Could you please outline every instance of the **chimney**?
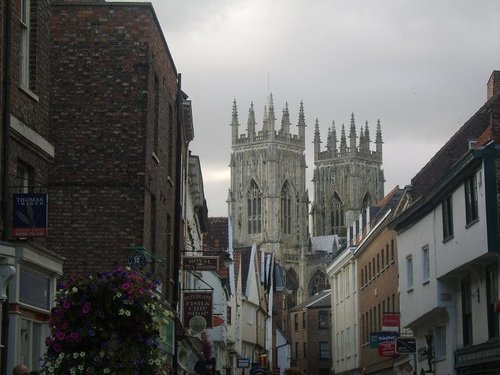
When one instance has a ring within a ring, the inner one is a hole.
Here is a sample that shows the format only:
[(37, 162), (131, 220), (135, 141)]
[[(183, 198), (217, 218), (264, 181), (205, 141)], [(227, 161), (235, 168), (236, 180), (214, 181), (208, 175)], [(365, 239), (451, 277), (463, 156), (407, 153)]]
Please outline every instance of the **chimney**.
[(493, 71), (487, 84), (487, 100), (488, 100), (492, 97), (500, 92), (500, 71), (496, 70), (498, 71)]

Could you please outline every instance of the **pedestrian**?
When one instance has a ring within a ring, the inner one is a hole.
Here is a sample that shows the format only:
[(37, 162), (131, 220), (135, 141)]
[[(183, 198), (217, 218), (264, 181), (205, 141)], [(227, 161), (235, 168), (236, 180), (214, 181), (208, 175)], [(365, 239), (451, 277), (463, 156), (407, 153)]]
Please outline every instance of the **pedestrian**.
[(29, 370), (27, 366), (23, 364), (17, 364), (13, 369), (13, 375), (29, 375)]

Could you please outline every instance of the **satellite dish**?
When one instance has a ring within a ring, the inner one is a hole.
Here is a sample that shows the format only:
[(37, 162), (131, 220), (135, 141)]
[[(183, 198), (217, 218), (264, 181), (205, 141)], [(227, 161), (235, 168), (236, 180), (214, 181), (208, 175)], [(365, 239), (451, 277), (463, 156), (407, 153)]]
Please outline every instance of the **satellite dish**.
[(201, 316), (195, 316), (190, 319), (189, 323), (189, 327), (192, 331), (194, 333), (201, 333), (207, 326), (207, 322), (205, 318)]

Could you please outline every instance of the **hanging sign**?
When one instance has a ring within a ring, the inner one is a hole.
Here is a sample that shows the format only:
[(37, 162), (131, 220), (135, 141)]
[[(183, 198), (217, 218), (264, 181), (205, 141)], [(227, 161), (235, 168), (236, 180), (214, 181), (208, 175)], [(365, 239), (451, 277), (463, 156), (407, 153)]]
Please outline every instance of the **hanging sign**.
[(398, 313), (383, 313), (383, 316), (382, 331), (387, 332), (399, 332), (400, 322), (400, 314)]
[(15, 237), (40, 237), (48, 235), (48, 194), (32, 193), (25, 193), (23, 194), (13, 194), (13, 216), (12, 235)]
[(219, 268), (219, 256), (182, 256), (182, 270), (199, 271), (217, 271)]
[[(197, 322), (196, 326), (199, 326), (200, 317), (206, 321), (206, 328), (211, 328), (213, 325), (213, 295), (212, 291), (183, 291), (184, 322), (184, 326), (188, 327)], [(190, 323), (192, 319), (194, 323)]]

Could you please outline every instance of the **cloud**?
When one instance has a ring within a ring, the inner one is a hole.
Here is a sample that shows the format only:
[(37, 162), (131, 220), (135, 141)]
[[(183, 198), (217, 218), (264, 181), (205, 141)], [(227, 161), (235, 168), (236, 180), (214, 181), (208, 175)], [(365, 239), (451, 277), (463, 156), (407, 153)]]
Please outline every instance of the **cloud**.
[[(182, 73), (184, 90), (192, 98), (195, 129), (195, 138), (191, 145), (193, 152), (199, 155), (203, 170), (205, 194), (211, 215), (225, 215), (228, 183), (227, 174), (231, 150), (230, 125), (233, 98), (237, 99), (242, 133), (245, 129), (250, 101), (254, 102), (259, 124), (269, 91), (274, 93), (277, 118), (287, 100), (290, 108), (292, 122), (296, 125), (299, 101), (304, 101), (307, 122), (306, 137), (308, 175), (313, 171), (312, 143), (315, 118), (319, 118), (322, 138), (326, 141), (326, 132), (334, 119), (338, 126), (349, 123), (351, 111), (355, 113), (358, 126), (367, 120), (372, 128), (381, 118), (384, 141), (384, 165), (387, 192), (396, 183), (405, 186), (446, 141), (486, 100), (486, 81), (492, 71), (500, 68), (500, 2), (496, 0), (379, 0), (375, 1), (359, 0), (152, 0), (178, 71)], [(313, 190), (308, 176), (307, 184), (311, 195)]]

